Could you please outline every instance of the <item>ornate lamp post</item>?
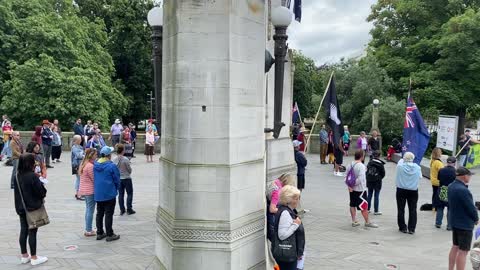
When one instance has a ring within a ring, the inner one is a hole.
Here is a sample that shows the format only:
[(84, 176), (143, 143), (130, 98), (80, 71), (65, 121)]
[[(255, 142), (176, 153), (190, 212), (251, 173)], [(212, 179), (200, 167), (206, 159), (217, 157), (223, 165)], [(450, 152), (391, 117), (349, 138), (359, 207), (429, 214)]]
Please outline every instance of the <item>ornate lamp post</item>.
[(286, 43), (288, 38), (286, 31), (292, 20), (292, 15), (289, 9), (283, 6), (278, 6), (272, 10), (271, 17), (272, 24), (275, 28), (275, 33), (273, 36), (275, 43), (274, 56), (275, 54), (275, 77), (274, 92), (275, 92), (274, 99), (274, 121), (273, 130), (268, 130), (273, 132), (274, 139), (277, 139), (283, 126), (286, 126), (282, 121), (282, 103), (283, 99), (284, 77), (284, 66), (287, 49), (287, 45)]
[(379, 118), (379, 111), (378, 107), (380, 102), (379, 101), (378, 99), (374, 99), (373, 102), (372, 120), (372, 131), (376, 130), (376, 131), (380, 133), (379, 130), (378, 124)]
[(163, 8), (158, 6), (153, 8), (148, 12), (147, 19), (149, 24), (152, 28), (152, 32), (153, 54), (154, 78), (155, 106), (156, 124), (159, 136), (161, 136), (161, 124), (162, 102), (162, 65), (163, 31)]

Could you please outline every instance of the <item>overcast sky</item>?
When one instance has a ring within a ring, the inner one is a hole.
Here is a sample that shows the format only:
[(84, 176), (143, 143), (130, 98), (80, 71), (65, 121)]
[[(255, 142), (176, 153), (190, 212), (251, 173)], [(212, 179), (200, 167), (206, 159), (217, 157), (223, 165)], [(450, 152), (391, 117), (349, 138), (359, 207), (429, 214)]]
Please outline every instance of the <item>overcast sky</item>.
[(370, 39), (369, 32), (373, 25), (365, 21), (370, 12), (370, 7), (378, 0), (302, 0), (302, 21), (300, 25), (295, 20), (289, 28), (289, 41), (290, 47), (301, 51), (307, 56), (314, 59), (317, 65), (337, 62), (341, 57), (349, 58), (362, 55), (366, 45)]

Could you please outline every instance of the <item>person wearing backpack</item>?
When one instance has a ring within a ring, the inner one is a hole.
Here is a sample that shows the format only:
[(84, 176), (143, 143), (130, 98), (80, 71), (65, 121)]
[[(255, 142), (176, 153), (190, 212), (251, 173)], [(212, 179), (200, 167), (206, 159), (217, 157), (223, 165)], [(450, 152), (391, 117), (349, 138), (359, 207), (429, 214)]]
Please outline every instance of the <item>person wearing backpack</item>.
[[(417, 219), (418, 188), (419, 182), (422, 177), (421, 169), (419, 165), (413, 162), (415, 157), (414, 153), (406, 152), (402, 160), (399, 160), (396, 171), (396, 184), (397, 188), (396, 192), (397, 210), (397, 222), (400, 232), (414, 234), (416, 229)], [(409, 215), (408, 222), (408, 228), (405, 222), (405, 205), (408, 204)]]
[(371, 205), (371, 201), (374, 194), (375, 194), (374, 203), (374, 215), (383, 215), (379, 210), (379, 199), (380, 193), (382, 186), (382, 181), (385, 176), (385, 167), (384, 169), (385, 162), (379, 159), (380, 155), (380, 151), (376, 150), (377, 151), (373, 151), (372, 156), (373, 158), (369, 162), (367, 166), (367, 170), (366, 174), (368, 193), (368, 210), (370, 213)]
[[(447, 158), (447, 166), (439, 170), (438, 175), (440, 186), (436, 196), (438, 201), (435, 224), (436, 228), (441, 228), (444, 212), (445, 207), (449, 208), (448, 207), (448, 187), (456, 178), (456, 159), (453, 155)], [(447, 230), (451, 230), (451, 228), (447, 217)]]
[(350, 200), (350, 212), (352, 220), (352, 227), (356, 227), (361, 225), (356, 218), (356, 213), (357, 209), (361, 211), (362, 216), (364, 217), (365, 223), (365, 227), (378, 228), (378, 225), (369, 221), (368, 209), (366, 177), (366, 168), (363, 162), (365, 153), (362, 149), (358, 149), (355, 153), (355, 161), (350, 165), (348, 167), (346, 171), (348, 172), (346, 177), (345, 182), (348, 187), (349, 194)]

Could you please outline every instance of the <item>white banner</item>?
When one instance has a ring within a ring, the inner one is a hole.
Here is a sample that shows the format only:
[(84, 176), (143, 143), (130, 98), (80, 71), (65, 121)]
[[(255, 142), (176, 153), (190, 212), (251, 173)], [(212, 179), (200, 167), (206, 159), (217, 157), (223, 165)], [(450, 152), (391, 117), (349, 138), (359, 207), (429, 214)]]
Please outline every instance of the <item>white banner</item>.
[(437, 147), (447, 150), (452, 151), (455, 155), (456, 149), (457, 140), (458, 120), (458, 116), (440, 116), (438, 121), (437, 140)]

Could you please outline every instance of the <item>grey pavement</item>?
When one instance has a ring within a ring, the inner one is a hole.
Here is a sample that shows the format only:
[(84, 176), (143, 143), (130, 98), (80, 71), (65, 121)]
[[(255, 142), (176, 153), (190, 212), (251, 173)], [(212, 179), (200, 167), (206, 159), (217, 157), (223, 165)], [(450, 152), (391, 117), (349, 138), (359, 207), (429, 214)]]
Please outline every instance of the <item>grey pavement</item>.
[[(9, 187), (11, 167), (0, 166), (0, 174), (4, 182), (0, 185), (0, 210), (3, 217), (0, 221), (0, 269), (157, 269), (154, 252), (155, 216), (158, 198), (158, 180), (159, 168), (158, 163), (146, 163), (143, 154), (133, 160), (134, 207), (138, 214), (130, 216), (119, 216), (118, 206), (114, 218), (114, 231), (121, 235), (121, 239), (111, 243), (83, 237), (84, 209), (84, 202), (74, 200), (73, 177), (70, 173), (69, 153), (64, 152), (62, 158), (63, 162), (48, 170), (49, 180), (46, 204), (52, 223), (39, 229), (38, 238), (38, 254), (48, 256), (50, 261), (40, 266), (20, 265), (18, 240), (19, 222), (14, 209), (13, 194)], [(331, 165), (320, 165), (318, 156), (309, 154), (306, 180), (306, 189), (302, 195), (302, 206), (310, 210), (303, 218), (307, 235), (306, 260), (305, 270), (328, 269), (387, 269), (384, 264), (394, 264), (400, 269), (447, 269), (449, 249), (451, 245), (451, 234), (444, 229), (435, 229), (433, 212), (418, 212), (418, 222), (416, 235), (407, 235), (399, 232), (396, 224), (396, 209), (394, 179), (395, 164), (387, 163), (387, 176), (382, 190), (380, 206), (383, 216), (372, 216), (372, 220), (380, 225), (379, 229), (352, 228), (348, 210), (348, 194), (342, 178), (333, 176)], [(426, 179), (421, 181), (419, 205), (429, 201), (431, 194), (430, 182)], [(479, 200), (480, 182), (475, 175), (471, 187), (475, 199)], [(77, 245), (79, 249), (72, 251), (64, 251), (64, 246)], [(346, 159), (345, 163), (349, 163), (352, 159)]]

